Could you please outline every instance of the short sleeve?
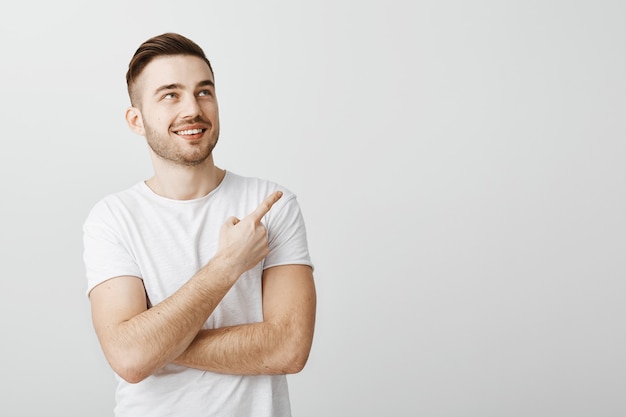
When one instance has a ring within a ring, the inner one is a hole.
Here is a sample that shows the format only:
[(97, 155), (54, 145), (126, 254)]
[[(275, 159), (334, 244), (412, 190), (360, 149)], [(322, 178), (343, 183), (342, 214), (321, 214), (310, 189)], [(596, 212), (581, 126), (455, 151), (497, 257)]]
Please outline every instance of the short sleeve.
[(306, 229), (304, 219), (299, 205), (295, 196), (292, 193), (284, 204), (274, 208), (279, 208), (278, 212), (269, 212), (273, 215), (267, 218), (267, 224), (269, 245), (270, 251), (264, 262), (264, 269), (274, 266), (292, 264), (301, 264), (313, 267), (308, 248)]
[(97, 285), (111, 278), (119, 276), (132, 276), (141, 277), (141, 273), (136, 261), (122, 239), (119, 224), (108, 205), (104, 202), (100, 202), (94, 206), (83, 225), (83, 239), (84, 249), (83, 256), (87, 281), (87, 295)]

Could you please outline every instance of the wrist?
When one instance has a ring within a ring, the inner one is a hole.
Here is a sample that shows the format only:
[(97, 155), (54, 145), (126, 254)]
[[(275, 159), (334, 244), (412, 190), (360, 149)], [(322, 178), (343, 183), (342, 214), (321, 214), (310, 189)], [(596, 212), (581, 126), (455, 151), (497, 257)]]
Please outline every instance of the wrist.
[(243, 273), (240, 263), (239, 263), (231, 256), (222, 252), (218, 252), (207, 264), (204, 268), (211, 272), (208, 274), (217, 278), (218, 280), (226, 285), (232, 285)]

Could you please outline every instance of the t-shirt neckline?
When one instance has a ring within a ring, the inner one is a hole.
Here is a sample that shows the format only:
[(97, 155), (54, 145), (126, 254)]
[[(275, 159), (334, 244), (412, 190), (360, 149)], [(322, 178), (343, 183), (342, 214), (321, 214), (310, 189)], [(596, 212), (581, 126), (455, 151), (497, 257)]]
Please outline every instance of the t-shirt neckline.
[(166, 197), (160, 195), (156, 193), (147, 185), (145, 180), (138, 183), (138, 185), (142, 193), (147, 195), (151, 198), (157, 200), (175, 204), (192, 204), (202, 202), (212, 198), (224, 185), (231, 176), (232, 175), (229, 171), (225, 169), (225, 174), (221, 182), (212, 190), (207, 194), (203, 196), (196, 198), (187, 200), (183, 200), (173, 199)]

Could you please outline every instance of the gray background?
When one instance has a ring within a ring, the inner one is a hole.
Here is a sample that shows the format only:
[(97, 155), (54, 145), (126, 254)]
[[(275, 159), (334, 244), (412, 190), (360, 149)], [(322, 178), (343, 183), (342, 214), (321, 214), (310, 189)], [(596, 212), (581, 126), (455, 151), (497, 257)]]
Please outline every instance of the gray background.
[(128, 103), (123, 77), (131, 54), (144, 39), (168, 31), (177, 31), (199, 42), (213, 61), (222, 116), (222, 136), (215, 152), (216, 164), (236, 172), (275, 180), (297, 193), (307, 221), (319, 295), (317, 335), (307, 369), (290, 378), (294, 416), (626, 416), (625, 252), (626, 232), (625, 208), (626, 4), (621, 1), (281, 1), (61, 2), (5, 2), (1, 7), (2, 146), (0, 172), (2, 177), (0, 314), (2, 373), (0, 416), (112, 416), (114, 381), (92, 330), (82, 262), (82, 222), (95, 201), (152, 175), (144, 140), (127, 129), (122, 115)]

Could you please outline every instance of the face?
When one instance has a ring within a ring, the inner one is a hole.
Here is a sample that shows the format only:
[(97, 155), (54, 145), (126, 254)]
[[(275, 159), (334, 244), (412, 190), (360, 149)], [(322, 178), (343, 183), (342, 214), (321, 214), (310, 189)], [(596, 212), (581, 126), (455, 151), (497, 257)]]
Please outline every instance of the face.
[(219, 116), (213, 76), (207, 64), (200, 58), (194, 56), (176, 55), (156, 58), (148, 64), (136, 81), (137, 107), (132, 107), (127, 111), (126, 118), (132, 130), (146, 137), (147, 143), (158, 157), (180, 165), (191, 166), (200, 164), (209, 158), (219, 138)]

